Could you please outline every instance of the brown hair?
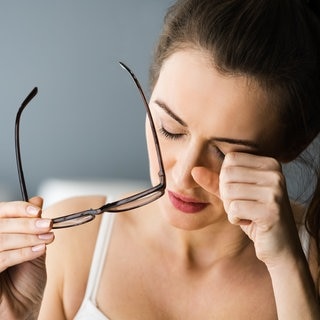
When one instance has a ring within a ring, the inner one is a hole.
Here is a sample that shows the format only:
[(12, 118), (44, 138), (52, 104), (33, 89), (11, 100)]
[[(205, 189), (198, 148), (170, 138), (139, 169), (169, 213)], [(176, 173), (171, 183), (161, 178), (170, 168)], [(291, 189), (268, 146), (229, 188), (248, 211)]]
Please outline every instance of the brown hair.
[[(282, 156), (291, 161), (298, 157), (305, 148), (311, 143), (320, 131), (320, 20), (318, 14), (319, 5), (317, 1), (297, 0), (178, 0), (167, 12), (163, 29), (154, 55), (154, 59), (150, 69), (150, 85), (154, 87), (164, 61), (173, 53), (186, 47), (192, 47), (209, 52), (215, 65), (222, 73), (245, 75), (257, 81), (274, 99), (274, 106), (279, 114), (284, 128), (283, 135)], [(309, 232), (317, 241), (318, 252), (320, 247), (320, 182), (318, 182), (306, 216), (306, 225)]]

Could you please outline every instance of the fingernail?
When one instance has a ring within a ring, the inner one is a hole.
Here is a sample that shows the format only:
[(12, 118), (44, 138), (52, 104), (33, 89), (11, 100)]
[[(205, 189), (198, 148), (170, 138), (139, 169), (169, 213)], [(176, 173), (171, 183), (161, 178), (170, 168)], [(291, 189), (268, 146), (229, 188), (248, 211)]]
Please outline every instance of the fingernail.
[(39, 214), (40, 210), (40, 209), (33, 206), (28, 206), (26, 209), (27, 213), (32, 216), (37, 216)]
[(54, 236), (54, 234), (52, 233), (49, 233), (45, 234), (39, 234), (38, 237), (40, 240), (51, 240)]
[(44, 251), (44, 250), (46, 246), (45, 244), (40, 244), (38, 245), (37, 245), (31, 248), (31, 250), (35, 252)]
[(37, 220), (36, 220), (35, 224), (37, 228), (46, 228), (50, 227), (51, 223), (51, 220), (49, 219), (39, 219)]

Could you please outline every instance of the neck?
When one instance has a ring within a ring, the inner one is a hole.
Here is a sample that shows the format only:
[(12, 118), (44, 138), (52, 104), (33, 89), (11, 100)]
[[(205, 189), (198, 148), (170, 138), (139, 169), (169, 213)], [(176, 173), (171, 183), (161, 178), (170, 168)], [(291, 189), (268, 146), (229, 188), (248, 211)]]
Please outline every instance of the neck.
[(167, 245), (172, 254), (183, 263), (187, 264), (190, 267), (208, 267), (217, 262), (222, 260), (235, 258), (241, 254), (248, 246), (252, 244), (248, 237), (243, 232), (240, 227), (232, 225), (228, 221), (224, 221), (210, 225), (204, 228), (192, 231), (179, 229), (169, 225), (167, 225)]

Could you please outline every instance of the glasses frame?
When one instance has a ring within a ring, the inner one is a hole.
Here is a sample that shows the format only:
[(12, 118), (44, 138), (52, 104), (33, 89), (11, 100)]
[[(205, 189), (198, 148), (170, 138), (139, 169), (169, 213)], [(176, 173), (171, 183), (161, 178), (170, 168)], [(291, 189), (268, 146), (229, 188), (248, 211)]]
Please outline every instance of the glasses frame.
[[(146, 97), (138, 80), (132, 71), (123, 62), (119, 62), (120, 66), (128, 72), (138, 89), (144, 104), (147, 114), (155, 145), (155, 147), (159, 168), (158, 176), (160, 181), (158, 185), (149, 188), (145, 190), (116, 201), (107, 203), (99, 208), (95, 209), (90, 209), (83, 211), (66, 215), (52, 219), (53, 229), (55, 229), (71, 227), (83, 224), (93, 220), (95, 216), (103, 213), (104, 212), (109, 212), (113, 213), (126, 211), (143, 206), (160, 198), (165, 192), (166, 184), (166, 180), (162, 157), (159, 142), (151, 112)], [(21, 193), (23, 201), (28, 201), (29, 197), (28, 196), (22, 164), (20, 146), (20, 120), (22, 112), (30, 102), (38, 93), (38, 89), (36, 86), (28, 95), (22, 103), (17, 113), (15, 124), (15, 151), (17, 168)], [(118, 209), (122, 206), (144, 198), (146, 198), (146, 202), (129, 207), (125, 209)], [(84, 219), (83, 221), (72, 224), (64, 225), (61, 223), (75, 221), (80, 219)], [(155, 195), (149, 199), (146, 197), (153, 195)], [(54, 225), (56, 224), (62, 224), (60, 225)]]

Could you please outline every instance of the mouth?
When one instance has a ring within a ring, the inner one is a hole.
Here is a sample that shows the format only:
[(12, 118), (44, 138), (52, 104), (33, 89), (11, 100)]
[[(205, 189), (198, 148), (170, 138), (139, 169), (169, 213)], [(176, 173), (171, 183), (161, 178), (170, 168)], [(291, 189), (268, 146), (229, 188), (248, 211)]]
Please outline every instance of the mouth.
[(182, 212), (192, 214), (200, 212), (208, 206), (208, 203), (198, 201), (194, 199), (186, 197), (168, 190), (168, 195), (171, 202), (174, 207), (178, 210)]

